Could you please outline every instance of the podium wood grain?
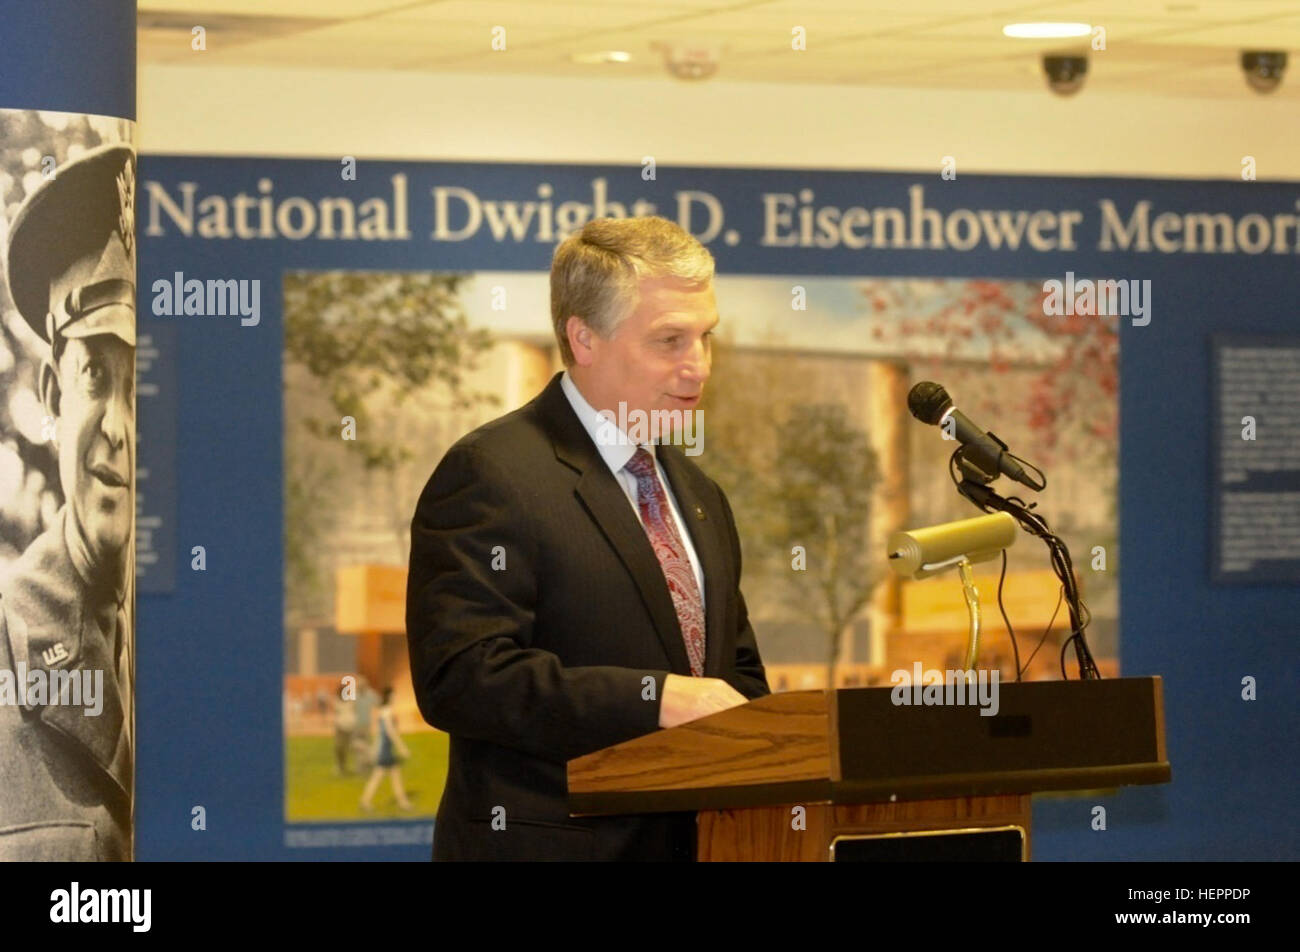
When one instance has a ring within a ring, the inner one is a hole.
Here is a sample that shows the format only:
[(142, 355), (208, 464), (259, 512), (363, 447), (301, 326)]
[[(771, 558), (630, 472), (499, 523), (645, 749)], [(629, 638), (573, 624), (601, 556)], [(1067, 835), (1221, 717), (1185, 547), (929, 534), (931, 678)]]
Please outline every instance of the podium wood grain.
[(573, 815), (751, 806), (830, 800), (831, 765), (827, 691), (795, 691), (765, 696), (749, 704), (642, 737), (569, 761), (568, 769), (569, 792)]
[[(779, 861), (830, 861), (830, 844), (837, 836), (1018, 826), (1025, 830), (1027, 860), (1030, 829), (1030, 798), (1028, 794), (860, 804), (799, 804), (739, 809), (701, 811), (698, 816), (698, 860), (718, 862)], [(795, 829), (794, 806), (805, 806), (804, 829)]]
[[(1172, 774), (1166, 755), (1160, 678), (1149, 677), (1092, 681), (1009, 683), (1000, 687), (1000, 713), (989, 718), (971, 705), (900, 705), (889, 687), (781, 693), (568, 761), (569, 809), (574, 816), (697, 811), (699, 859), (828, 861), (837, 836), (913, 835), (1014, 826), (1024, 831), (1027, 859), (1032, 792), (1168, 782)], [(804, 809), (797, 824), (795, 806)]]

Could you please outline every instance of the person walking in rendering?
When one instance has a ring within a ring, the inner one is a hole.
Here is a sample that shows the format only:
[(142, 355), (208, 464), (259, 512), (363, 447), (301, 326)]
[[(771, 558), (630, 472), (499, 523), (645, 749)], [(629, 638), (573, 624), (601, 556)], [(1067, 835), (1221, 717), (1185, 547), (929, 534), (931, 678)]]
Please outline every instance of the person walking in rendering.
[(410, 757), (410, 751), (403, 741), (397, 728), (395, 714), (392, 704), (393, 688), (389, 686), (384, 688), (377, 720), (377, 739), (378, 747), (372, 772), (361, 797), (360, 806), (366, 812), (373, 812), (372, 799), (385, 773), (389, 776), (398, 806), (403, 810), (412, 810), (413, 806), (407, 797), (402, 783), (400, 762)]

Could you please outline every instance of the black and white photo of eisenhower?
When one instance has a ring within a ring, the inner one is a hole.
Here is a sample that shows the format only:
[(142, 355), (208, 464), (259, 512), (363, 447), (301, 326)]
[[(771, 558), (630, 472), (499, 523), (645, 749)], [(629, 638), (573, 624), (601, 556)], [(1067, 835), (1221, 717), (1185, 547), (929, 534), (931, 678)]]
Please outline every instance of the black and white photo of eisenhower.
[(134, 213), (136, 161), (128, 122), (92, 117), (14, 111), (0, 113), (0, 189), (3, 193), (3, 319), (0, 323), (0, 779), (0, 860), (130, 860), (133, 853), (134, 709), (135, 328), (136, 251)]

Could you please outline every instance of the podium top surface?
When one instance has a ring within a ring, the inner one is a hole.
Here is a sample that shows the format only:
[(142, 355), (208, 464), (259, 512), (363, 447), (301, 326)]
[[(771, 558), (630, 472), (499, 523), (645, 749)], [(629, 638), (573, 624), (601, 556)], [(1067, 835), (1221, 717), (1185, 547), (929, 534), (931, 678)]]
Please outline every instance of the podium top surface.
[(1165, 750), (1161, 679), (1151, 677), (1077, 681), (1018, 682), (997, 685), (996, 704), (956, 703), (940, 689), (938, 699), (912, 686), (788, 692), (773, 695), (667, 730), (661, 730), (568, 762), (570, 810), (575, 815), (736, 808), (791, 803), (847, 803), (1002, 794), (1167, 782), (1172, 777)]

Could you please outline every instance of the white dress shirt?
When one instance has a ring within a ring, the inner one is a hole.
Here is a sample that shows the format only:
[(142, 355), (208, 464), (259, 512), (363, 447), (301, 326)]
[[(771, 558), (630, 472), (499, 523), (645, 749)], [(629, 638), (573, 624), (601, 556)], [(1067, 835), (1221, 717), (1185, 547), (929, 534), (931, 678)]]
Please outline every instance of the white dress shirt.
[[(639, 520), (644, 526), (637, 500), (637, 481), (635, 476), (624, 468), (639, 447), (629, 440), (603, 441), (597, 435), (603, 427), (607, 433), (611, 426), (583, 396), (566, 370), (562, 375), (561, 386), (578, 418), (588, 433), (602, 458), (623, 490)], [(654, 443), (645, 446), (654, 461), (656, 473), (668, 499), (673, 520), (694, 572), (700, 595), (702, 610), (704, 603), (704, 582), (702, 568), (681, 514), (671, 486), (660, 465)], [(616, 413), (615, 408), (604, 408)]]

